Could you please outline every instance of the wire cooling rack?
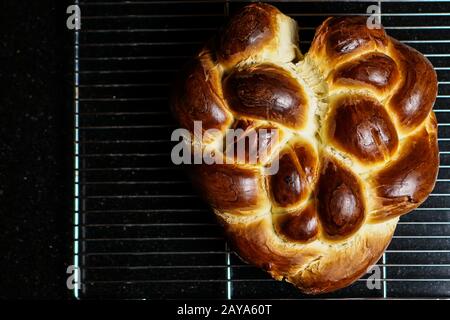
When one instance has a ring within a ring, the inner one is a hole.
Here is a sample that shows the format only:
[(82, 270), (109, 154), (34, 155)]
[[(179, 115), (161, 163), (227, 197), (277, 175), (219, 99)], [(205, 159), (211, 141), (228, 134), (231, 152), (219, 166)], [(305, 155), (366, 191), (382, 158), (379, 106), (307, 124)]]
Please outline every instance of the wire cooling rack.
[[(289, 284), (272, 280), (263, 272), (240, 261), (228, 248), (207, 206), (197, 197), (183, 171), (170, 161), (170, 134), (175, 127), (168, 110), (169, 85), (175, 73), (226, 20), (228, 15), (245, 3), (232, 1), (86, 1), (78, 1), (81, 11), (81, 30), (75, 32), (74, 54), (75, 90), (75, 241), (74, 261), (81, 271), (81, 288), (75, 290), (75, 296), (81, 298), (135, 298), (300, 299), (305, 297)], [(382, 271), (382, 286), (378, 289), (368, 290), (364, 277), (348, 288), (318, 298), (379, 298), (450, 297), (450, 130), (450, 1), (302, 2), (284, 1), (274, 3), (280, 10), (296, 19), (301, 27), (300, 40), (303, 53), (307, 50), (315, 29), (327, 16), (355, 15), (366, 14), (368, 5), (378, 5), (381, 9), (381, 20), (389, 34), (424, 53), (435, 67), (439, 81), (439, 94), (434, 108), (439, 122), (440, 170), (437, 184), (429, 199), (415, 212), (402, 217), (390, 246), (378, 264)]]

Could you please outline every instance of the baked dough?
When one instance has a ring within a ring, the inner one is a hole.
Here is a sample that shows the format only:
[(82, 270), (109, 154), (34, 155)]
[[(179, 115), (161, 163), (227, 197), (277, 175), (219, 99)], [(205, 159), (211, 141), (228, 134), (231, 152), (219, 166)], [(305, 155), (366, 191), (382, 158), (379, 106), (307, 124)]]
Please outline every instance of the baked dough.
[[(204, 151), (226, 155), (219, 147), (228, 128), (241, 128), (247, 134), (265, 127), (266, 133), (257, 136), (270, 146), (268, 154), (252, 163), (190, 165), (193, 182), (212, 207), (222, 225), (229, 240), (242, 259), (267, 271), (273, 278), (290, 282), (306, 293), (314, 294), (328, 292), (347, 286), (363, 275), (369, 267), (377, 262), (392, 238), (399, 217), (418, 207), (432, 191), (437, 177), (439, 162), (436, 119), (432, 109), (437, 93), (437, 80), (432, 65), (422, 54), (387, 35), (383, 28), (368, 29), (365, 17), (327, 18), (317, 30), (309, 51), (303, 56), (298, 47), (298, 30), (296, 22), (270, 5), (257, 3), (246, 6), (233, 17), (216, 38), (207, 43), (197, 56), (187, 64), (178, 78), (171, 103), (173, 113), (179, 124), (193, 133), (195, 121), (201, 121), (203, 130), (216, 129), (204, 137), (200, 147)], [(267, 169), (276, 158), (279, 168), (277, 173), (269, 174)], [(270, 132), (277, 132), (277, 140)]]

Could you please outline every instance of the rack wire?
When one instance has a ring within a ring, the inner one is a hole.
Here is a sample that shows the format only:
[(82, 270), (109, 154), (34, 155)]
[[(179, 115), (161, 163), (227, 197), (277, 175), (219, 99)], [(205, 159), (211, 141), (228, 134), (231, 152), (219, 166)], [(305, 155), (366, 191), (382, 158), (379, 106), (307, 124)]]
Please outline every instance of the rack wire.
[[(75, 193), (74, 264), (80, 267), (82, 285), (74, 294), (80, 298), (139, 298), (299, 299), (306, 298), (289, 284), (272, 280), (263, 272), (243, 263), (228, 247), (209, 209), (192, 190), (185, 173), (170, 161), (170, 133), (175, 127), (168, 110), (169, 83), (182, 65), (226, 20), (228, 15), (243, 5), (243, 1), (78, 1), (81, 9), (81, 30), (75, 32), (74, 55), (75, 117)], [(302, 52), (307, 50), (315, 29), (327, 16), (366, 15), (368, 5), (380, 5), (382, 22), (389, 34), (424, 53), (435, 67), (439, 81), (439, 94), (434, 108), (439, 124), (440, 170), (435, 189), (427, 201), (413, 213), (402, 217), (390, 246), (378, 264), (382, 269), (382, 287), (369, 291), (365, 276), (348, 288), (316, 298), (437, 298), (450, 297), (450, 62), (450, 1), (414, 1), (400, 1), (302, 2), (295, 1), (272, 2), (284, 12), (297, 20), (301, 28), (300, 35)]]

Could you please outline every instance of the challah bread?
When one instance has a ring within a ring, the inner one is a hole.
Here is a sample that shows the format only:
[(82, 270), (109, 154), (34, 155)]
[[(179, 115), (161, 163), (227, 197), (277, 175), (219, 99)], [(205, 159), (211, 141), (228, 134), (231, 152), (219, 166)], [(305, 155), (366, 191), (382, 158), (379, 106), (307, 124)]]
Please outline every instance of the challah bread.
[[(290, 282), (304, 292), (313, 294), (333, 291), (348, 285), (363, 275), (369, 267), (377, 262), (392, 238), (399, 216), (410, 212), (425, 200), (434, 187), (439, 167), (436, 120), (432, 108), (437, 92), (436, 74), (428, 60), (418, 52), (388, 36), (382, 28), (368, 29), (365, 17), (328, 18), (317, 30), (309, 51), (303, 56), (298, 48), (297, 23), (270, 5), (257, 3), (246, 6), (235, 15), (216, 38), (209, 42), (184, 69), (177, 81), (171, 103), (173, 114), (181, 126), (194, 134), (194, 121), (201, 121), (203, 133), (207, 133), (201, 142), (201, 151), (231, 157), (220, 148), (228, 128), (242, 128), (244, 136), (263, 128), (267, 129), (264, 134), (258, 134), (258, 140), (270, 146), (268, 154), (257, 158), (256, 162), (236, 161), (230, 163), (198, 164), (190, 166), (193, 182), (213, 208), (235, 250), (242, 259), (266, 270), (273, 278)], [(278, 172), (268, 174), (268, 168), (277, 159)]]

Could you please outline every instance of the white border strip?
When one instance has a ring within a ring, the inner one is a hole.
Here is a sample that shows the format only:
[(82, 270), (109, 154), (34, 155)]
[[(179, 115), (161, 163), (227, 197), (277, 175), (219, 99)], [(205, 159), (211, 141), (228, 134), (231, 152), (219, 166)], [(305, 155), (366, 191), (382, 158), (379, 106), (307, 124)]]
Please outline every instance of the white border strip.
[[(74, 32), (74, 112), (75, 110), (74, 119), (75, 132), (74, 141), (74, 259), (73, 263), (75, 268), (74, 271), (77, 276), (74, 288), (74, 296), (76, 299), (80, 299), (79, 292), (81, 284), (79, 282), (81, 274), (79, 267), (79, 128), (79, 57), (79, 30), (75, 29)], [(75, 4), (78, 5), (80, 1), (75, 0)]]

